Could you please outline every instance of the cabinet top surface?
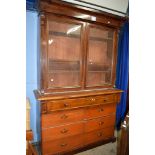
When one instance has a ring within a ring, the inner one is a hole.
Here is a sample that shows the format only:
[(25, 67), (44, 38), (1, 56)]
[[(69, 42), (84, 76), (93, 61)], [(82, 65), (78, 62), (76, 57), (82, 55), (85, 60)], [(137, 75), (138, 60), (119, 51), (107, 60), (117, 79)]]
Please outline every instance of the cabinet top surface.
[(46, 100), (63, 99), (71, 98), (84, 97), (94, 95), (94, 96), (97, 95), (111, 94), (118, 93), (122, 93), (123, 91), (119, 89), (113, 88), (109, 89), (100, 89), (86, 90), (76, 91), (60, 92), (43, 93), (42, 93), (38, 90), (34, 90), (34, 93), (37, 100), (42, 101)]

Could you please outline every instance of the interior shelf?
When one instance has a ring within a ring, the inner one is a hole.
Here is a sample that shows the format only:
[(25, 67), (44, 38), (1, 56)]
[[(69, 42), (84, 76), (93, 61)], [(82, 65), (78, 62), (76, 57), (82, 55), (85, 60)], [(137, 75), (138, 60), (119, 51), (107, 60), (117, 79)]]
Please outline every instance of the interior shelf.
[[(62, 32), (49, 31), (49, 35), (59, 36), (63, 37), (61, 36), (65, 37), (78, 38), (79, 40), (80, 36), (81, 35), (73, 34), (69, 34)], [(99, 37), (101, 38), (95, 37), (89, 37), (89, 40), (98, 41), (106, 41), (111, 40), (112, 42), (113, 38), (105, 38)]]
[(52, 70), (57, 71), (59, 70), (60, 71), (79, 71), (80, 69), (80, 61), (74, 61), (66, 60), (58, 59), (54, 60), (50, 59), (49, 62), (49, 70), (50, 70), (54, 71)]
[(49, 61), (56, 62), (67, 62), (65, 63), (72, 62), (78, 62), (80, 60), (76, 60), (64, 59), (55, 59), (49, 58)]
[(50, 70), (52, 71), (47, 72), (51, 74), (54, 73), (59, 73), (57, 74), (67, 73), (71, 74), (72, 73), (79, 73), (81, 71), (77, 70)]
[(111, 66), (106, 64), (98, 63), (88, 63), (88, 70), (91, 71), (111, 71)]
[(90, 71), (89, 69), (88, 74), (89, 72), (92, 73), (100, 73), (111, 72), (111, 70), (101, 71), (94, 70), (96, 71)]

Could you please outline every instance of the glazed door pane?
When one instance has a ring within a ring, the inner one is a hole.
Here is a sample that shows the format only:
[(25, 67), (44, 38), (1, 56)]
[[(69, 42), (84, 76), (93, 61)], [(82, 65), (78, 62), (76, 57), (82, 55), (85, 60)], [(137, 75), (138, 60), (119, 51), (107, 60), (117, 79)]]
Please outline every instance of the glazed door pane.
[(104, 28), (92, 27), (90, 25), (89, 29), (88, 40), (88, 48), (87, 67), (86, 86), (89, 87), (94, 86), (98, 86), (111, 85), (112, 83), (112, 69), (113, 43), (113, 37), (114, 33), (113, 30)]
[(48, 79), (48, 88), (61, 88), (61, 87), (65, 88), (80, 87), (81, 73), (80, 75), (81, 67), (81, 46), (80, 42), (81, 38), (81, 31), (82, 27), (80, 24), (63, 22), (55, 21), (49, 21), (48, 28)]

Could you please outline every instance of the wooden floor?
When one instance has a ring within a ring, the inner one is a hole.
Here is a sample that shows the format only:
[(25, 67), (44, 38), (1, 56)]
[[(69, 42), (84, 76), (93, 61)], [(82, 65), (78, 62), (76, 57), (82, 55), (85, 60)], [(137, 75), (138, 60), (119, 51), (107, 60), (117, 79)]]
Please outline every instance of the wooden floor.
[(115, 143), (109, 143), (98, 147), (82, 152), (75, 155), (116, 155), (117, 153), (117, 142), (113, 142)]

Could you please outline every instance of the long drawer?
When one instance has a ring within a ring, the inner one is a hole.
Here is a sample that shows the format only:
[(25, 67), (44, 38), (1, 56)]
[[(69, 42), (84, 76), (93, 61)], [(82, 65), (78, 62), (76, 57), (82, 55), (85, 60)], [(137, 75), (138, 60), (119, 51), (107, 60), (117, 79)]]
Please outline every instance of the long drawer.
[(109, 128), (105, 128), (100, 130), (96, 130), (92, 132), (86, 133), (84, 136), (84, 143), (87, 144), (92, 143), (97, 141), (106, 139), (110, 138), (114, 136), (114, 127), (107, 127)]
[(75, 109), (73, 110), (68, 110), (55, 112), (48, 114), (44, 114), (41, 116), (42, 122), (42, 128), (45, 128), (58, 125), (66, 123), (68, 123), (76, 121), (76, 122), (80, 121), (84, 119), (84, 109)]
[(80, 121), (94, 118), (101, 117), (109, 115), (115, 114), (116, 104), (110, 103), (112, 104), (106, 104), (102, 105), (92, 106), (85, 108), (76, 109), (72, 110), (67, 110), (54, 112), (47, 114), (42, 114), (41, 118), (42, 120), (42, 128), (47, 128), (52, 126), (56, 126), (62, 124), (68, 123), (76, 121), (76, 122)]
[(115, 120), (115, 115), (110, 115), (112, 116), (103, 117), (95, 119), (90, 120), (86, 122), (85, 127), (85, 132), (88, 132), (96, 130), (101, 129), (112, 126), (114, 126)]
[(47, 104), (47, 112), (51, 112), (57, 110), (61, 110), (70, 109), (76, 107), (81, 107), (91, 105), (91, 102), (86, 102), (86, 99), (84, 98), (79, 98), (75, 99), (68, 99), (62, 100), (52, 101), (48, 101)]
[(84, 122), (80, 122), (76, 123), (65, 125), (54, 127), (43, 129), (42, 130), (42, 140), (43, 142), (48, 141), (59, 139), (66, 137), (72, 136), (75, 135), (82, 134), (84, 130)]
[(52, 155), (60, 152), (64, 152), (71, 149), (77, 148), (81, 146), (83, 146), (84, 142), (83, 144), (84, 140), (84, 136), (82, 135), (77, 135), (75, 136), (69, 137), (60, 139), (53, 141), (42, 142), (42, 153), (43, 155), (47, 155), (51, 154), (49, 155), (53, 154)]
[(47, 112), (50, 112), (58, 110), (62, 110), (74, 108), (81, 107), (89, 106), (97, 104), (116, 103), (116, 99), (115, 95), (111, 94), (110, 95), (106, 95), (94, 96), (82, 98), (70, 99), (61, 100), (51, 101), (46, 102), (47, 106)]

